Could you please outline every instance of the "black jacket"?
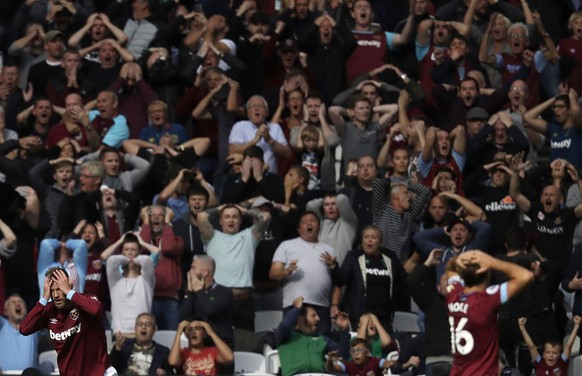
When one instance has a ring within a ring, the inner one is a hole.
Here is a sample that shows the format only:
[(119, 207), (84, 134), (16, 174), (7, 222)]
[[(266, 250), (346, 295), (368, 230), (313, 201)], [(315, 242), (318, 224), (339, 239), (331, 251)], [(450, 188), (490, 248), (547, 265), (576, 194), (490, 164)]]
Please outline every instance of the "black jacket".
[[(129, 339), (124, 342), (121, 351), (116, 350), (115, 345), (110, 354), (110, 360), (111, 364), (117, 371), (120, 375), (126, 373), (128, 364), (135, 343), (135, 339)], [(165, 346), (164, 346), (153, 341), (154, 351), (151, 364), (147, 374), (151, 375), (155, 375), (158, 368), (160, 368), (171, 374), (172, 370), (168, 363), (168, 358), (170, 350)]]

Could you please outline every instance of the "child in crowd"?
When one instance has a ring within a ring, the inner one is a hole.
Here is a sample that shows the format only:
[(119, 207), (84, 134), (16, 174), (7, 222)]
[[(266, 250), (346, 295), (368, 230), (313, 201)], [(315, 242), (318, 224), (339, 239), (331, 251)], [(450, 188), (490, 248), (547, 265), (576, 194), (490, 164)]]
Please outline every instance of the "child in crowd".
[(377, 317), (373, 314), (363, 314), (360, 318), (358, 325), (357, 338), (363, 339), (367, 341), (371, 351), (371, 356), (382, 358), (391, 350), (396, 350), (397, 348), (390, 335), (382, 325)]
[[(216, 375), (219, 367), (233, 362), (234, 358), (233, 353), (226, 343), (217, 335), (208, 323), (201, 321), (182, 321), (178, 327), (172, 347), (168, 358), (168, 362), (172, 367), (176, 367), (182, 370), (181, 374), (186, 375)], [(180, 349), (180, 337), (183, 332), (188, 339), (188, 347)], [(204, 342), (208, 336), (213, 341), (215, 346), (211, 347), (207, 347)]]
[(337, 357), (337, 352), (329, 352), (326, 363), (326, 370), (329, 372), (346, 373), (351, 376), (353, 375), (362, 376), (374, 375), (378, 376), (382, 375), (385, 370), (395, 364), (395, 361), (372, 356), (369, 342), (365, 339), (359, 338), (354, 338), (350, 344), (350, 352), (352, 359), (351, 361), (344, 361)]
[(323, 137), (318, 129), (311, 125), (304, 125), (300, 131), (299, 137), (297, 141), (296, 149), (297, 153), (297, 160), (301, 161), (301, 165), (306, 168), (310, 173), (310, 178), (308, 188), (310, 190), (319, 188), (320, 182), (320, 172), (321, 164), (324, 154), (323, 150), (325, 145)]
[(543, 354), (540, 355), (536, 346), (527, 331), (525, 325), (528, 320), (524, 317), (518, 318), (519, 327), (523, 337), (528, 347), (535, 369), (536, 376), (551, 375), (567, 375), (570, 355), (572, 347), (576, 338), (582, 318), (579, 316), (573, 316), (574, 326), (562, 353), (562, 347), (560, 342), (556, 341), (546, 341), (543, 346)]

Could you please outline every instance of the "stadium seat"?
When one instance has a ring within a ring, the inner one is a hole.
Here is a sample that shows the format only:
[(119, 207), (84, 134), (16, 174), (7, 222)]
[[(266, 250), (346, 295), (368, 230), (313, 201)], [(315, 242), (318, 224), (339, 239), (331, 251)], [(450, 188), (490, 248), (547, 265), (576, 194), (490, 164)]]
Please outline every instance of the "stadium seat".
[(109, 354), (114, 346), (112, 331), (113, 330), (107, 330), (105, 331), (107, 346), (107, 351)]
[(54, 370), (58, 372), (57, 353), (54, 349), (49, 351), (45, 351), (40, 353), (38, 359), (39, 364), (43, 362), (49, 362), (54, 366)]
[[(159, 330), (154, 333), (153, 339), (154, 341), (171, 349), (174, 339), (175, 335), (175, 331), (171, 330)], [(184, 334), (182, 334), (180, 340), (181, 338), (180, 344), (180, 348), (188, 347), (188, 341)]]
[(568, 376), (577, 376), (582, 375), (582, 355), (577, 355), (579, 356), (571, 357), (570, 360), (570, 364), (568, 370)]
[(265, 355), (267, 363), (267, 372), (273, 374), (277, 374), (279, 370), (280, 366), (280, 360), (278, 354), (278, 350), (269, 350)]
[(266, 311), (255, 311), (255, 333), (257, 333), (274, 330), (278, 326), (281, 321), (283, 316), (283, 312), (278, 310), (270, 310)]
[(419, 333), (420, 331), (417, 321), (417, 315), (413, 313), (407, 312), (397, 311), (394, 313), (393, 328), (395, 332), (406, 332)]
[(254, 353), (250, 352), (241, 352), (235, 351), (234, 354), (235, 374), (239, 374), (264, 373), (266, 372), (266, 361), (265, 357), (261, 354)]

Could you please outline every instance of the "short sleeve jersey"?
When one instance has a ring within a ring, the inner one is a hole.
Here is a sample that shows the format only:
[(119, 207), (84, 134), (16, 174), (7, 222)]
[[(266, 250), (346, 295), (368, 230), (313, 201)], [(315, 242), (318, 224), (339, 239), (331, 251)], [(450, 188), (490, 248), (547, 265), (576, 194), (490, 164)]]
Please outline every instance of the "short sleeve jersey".
[(546, 133), (546, 137), (550, 138), (550, 159), (553, 160), (561, 158), (566, 160), (572, 164), (578, 169), (582, 167), (582, 153), (578, 152), (582, 149), (582, 132), (573, 127), (565, 129), (561, 125), (548, 121)]
[(506, 296), (507, 284), (494, 285), (481, 292), (463, 293), (464, 286), (459, 277), (453, 277), (448, 282), (446, 299), (449, 315), (449, 323), (451, 327), (451, 342), (453, 357), (453, 365), (450, 376), (470, 375), (475, 376), (489, 376), (498, 374), (498, 358), (499, 338), (497, 322), (497, 312), (502, 301), (502, 297)]
[(550, 367), (538, 353), (538, 357), (533, 361), (536, 376), (563, 376), (568, 375), (568, 371), (569, 359), (562, 353), (556, 364)]
[(190, 375), (194, 376), (201, 375), (216, 375), (216, 360), (218, 355), (218, 351), (216, 347), (208, 347), (197, 353), (193, 353), (187, 348), (183, 348), (180, 350), (180, 354), (183, 361), (182, 366), (182, 371), (184, 375)]

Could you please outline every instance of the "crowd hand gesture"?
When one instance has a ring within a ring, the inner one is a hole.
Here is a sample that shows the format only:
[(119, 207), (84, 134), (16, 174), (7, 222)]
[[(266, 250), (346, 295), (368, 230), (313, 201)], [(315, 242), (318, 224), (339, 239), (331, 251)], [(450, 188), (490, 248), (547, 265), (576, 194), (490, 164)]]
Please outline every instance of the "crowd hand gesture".
[(333, 256), (327, 252), (324, 252), (320, 254), (320, 260), (325, 263), (329, 270), (330, 269), (331, 270), (335, 268), (336, 264), (336, 258), (337, 257)]
[(225, 84), (229, 83), (228, 78), (223, 74), (221, 74), (220, 79), (220, 80), (216, 86), (211, 91), (213, 95), (217, 94), (222, 88)]
[(579, 276), (579, 272), (576, 272), (576, 273), (572, 278), (568, 284), (568, 287), (572, 290), (582, 290), (582, 277)]
[(246, 0), (244, 0), (242, 4), (240, 6), (236, 11), (236, 13), (237, 17), (241, 17), (246, 14), (246, 13), (250, 8), (251, 6), (255, 5), (254, 1)]
[(259, 33), (255, 33), (249, 38), (249, 42), (252, 43), (256, 43), (261, 44), (266, 42), (270, 40), (271, 36), (267, 35), (264, 35)]
[(524, 65), (528, 66), (529, 67), (533, 60), (534, 54), (531, 50), (527, 49), (525, 50), (524, 50), (522, 54)]
[(440, 260), (443, 254), (443, 249), (441, 248), (436, 248), (432, 250), (431, 251), (427, 259), (424, 264), (428, 267), (434, 266), (440, 263)]
[(349, 316), (348, 313), (340, 311), (337, 315), (334, 320), (336, 325), (341, 329), (339, 330), (345, 330), (343, 331), (349, 330), (350, 326)]
[(289, 276), (295, 272), (297, 270), (298, 270), (297, 260), (291, 260), (288, 265), (285, 269), (287, 276)]
[(51, 276), (51, 282), (56, 284), (56, 285), (65, 296), (72, 290), (72, 282), (65, 274), (63, 270), (55, 270)]
[(292, 303), (293, 307), (298, 308), (296, 309), (301, 309), (303, 305), (303, 297), (301, 296), (299, 296), (295, 298)]
[(205, 288), (205, 283), (203, 279), (196, 276), (193, 270), (189, 270), (187, 273), (187, 290), (190, 292), (197, 292)]
[(479, 250), (471, 250), (463, 253), (456, 257), (456, 264), (459, 268), (464, 269), (471, 264), (475, 264), (479, 266), (478, 270), (475, 272), (478, 274), (486, 272), (493, 266), (496, 261), (489, 255)]
[[(131, 77), (132, 75), (136, 82), (140, 81), (141, 80), (143, 75), (141, 67), (137, 63), (133, 62), (128, 62), (123, 65), (120, 72), (120, 77), (127, 81), (128, 77)], [(124, 68), (125, 66), (126, 70), (124, 71), (123, 67)]]
[(33, 147), (42, 145), (42, 140), (37, 136), (26, 136), (28, 137), (23, 137), (18, 140), (19, 146), (24, 149), (29, 149)]
[(327, 353), (327, 357), (330, 362), (338, 362), (343, 360), (342, 357), (338, 356), (339, 352), (339, 350), (332, 350), (334, 351), (330, 351)]
[(32, 83), (29, 83), (26, 88), (26, 90), (23, 89), (22, 92), (23, 99), (25, 102), (29, 102), (32, 100), (34, 92), (34, 89)]
[(494, 27), (498, 16), (498, 12), (493, 12), (490, 17), (489, 22), (487, 26), (486, 32), (489, 33), (493, 30)]
[(302, 67), (305, 68), (308, 66), (308, 59), (307, 61), (308, 56), (307, 53), (303, 52), (300, 52), (299, 55), (299, 61)]
[(190, 322), (186, 320), (184, 320), (180, 322), (176, 331), (176, 337), (180, 337), (180, 336), (182, 333), (187, 334), (188, 330), (190, 326)]
[[(175, 215), (174, 211), (169, 207), (166, 207), (165, 210), (165, 216), (164, 220), (166, 224), (168, 224), (172, 222)], [(202, 175), (199, 170), (196, 170), (195, 174), (195, 179), (198, 180), (198, 175)]]
[(115, 343), (115, 349), (118, 351), (122, 351), (123, 345), (125, 342), (127, 338), (119, 331), (114, 333)]
[(288, 174), (287, 174), (284, 179), (284, 184), (285, 190), (289, 190), (294, 191), (299, 187), (299, 182), (294, 181), (292, 178), (290, 178)]
[(566, 171), (574, 183), (578, 183), (580, 179), (579, 180), (579, 175), (577, 169), (570, 163), (566, 163), (565, 168)]
[(149, 224), (149, 220), (150, 206), (143, 206), (140, 212), (140, 217), (143, 225), (148, 224)]

